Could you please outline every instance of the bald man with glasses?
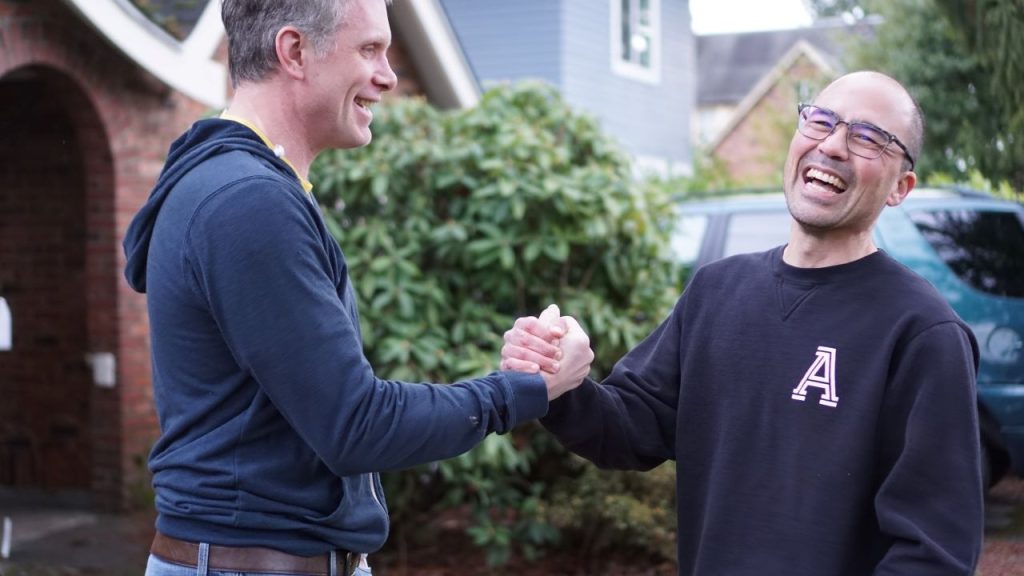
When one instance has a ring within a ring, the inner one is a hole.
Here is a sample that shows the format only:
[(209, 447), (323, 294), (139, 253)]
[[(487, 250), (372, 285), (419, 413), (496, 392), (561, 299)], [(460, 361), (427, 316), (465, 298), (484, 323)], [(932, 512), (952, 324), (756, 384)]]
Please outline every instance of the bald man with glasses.
[[(980, 553), (983, 531), (983, 503), (975, 390), (978, 350), (974, 336), (931, 285), (881, 251), (872, 242), (872, 230), (882, 209), (900, 204), (916, 185), (915, 160), (923, 147), (922, 112), (905, 88), (892, 78), (876, 72), (855, 72), (833, 81), (811, 104), (801, 105), (784, 170), (784, 189), (792, 221), (788, 244), (765, 252), (733, 256), (698, 269), (668, 319), (621, 360), (601, 384), (590, 380), (555, 401), (542, 422), (569, 449), (606, 468), (646, 470), (669, 460), (676, 461), (680, 576), (761, 576), (972, 575)], [(547, 371), (557, 348), (546, 337), (550, 318), (522, 318), (506, 335), (502, 364), (511, 369)]]

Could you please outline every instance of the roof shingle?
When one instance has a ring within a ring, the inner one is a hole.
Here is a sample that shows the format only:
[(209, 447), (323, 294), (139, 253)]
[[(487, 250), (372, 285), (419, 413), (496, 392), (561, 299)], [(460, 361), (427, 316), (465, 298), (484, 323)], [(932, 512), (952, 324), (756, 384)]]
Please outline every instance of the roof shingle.
[(825, 22), (811, 27), (783, 30), (697, 36), (698, 91), (696, 104), (705, 105), (725, 103), (734, 104), (740, 101), (797, 42), (804, 40), (816, 48), (838, 68), (846, 39), (856, 35), (872, 35), (877, 20), (869, 18), (853, 26), (838, 22)]

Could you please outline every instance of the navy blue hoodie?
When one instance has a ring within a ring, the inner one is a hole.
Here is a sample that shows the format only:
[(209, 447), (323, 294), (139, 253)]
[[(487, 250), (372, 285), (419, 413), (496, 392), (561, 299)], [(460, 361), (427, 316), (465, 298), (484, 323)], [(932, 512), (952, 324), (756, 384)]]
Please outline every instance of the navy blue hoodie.
[(131, 224), (125, 238), (126, 277), (133, 288), (148, 294), (155, 402), (163, 432), (150, 457), (158, 513), (157, 528), (179, 539), (237, 546), (267, 546), (308, 557), (335, 548), (366, 553), (378, 549), (387, 537), (388, 517), (377, 473), (455, 456), (471, 448), (490, 432), (504, 433), (517, 424), (543, 415), (547, 410), (546, 388), (540, 376), (501, 372), (449, 386), (378, 380), (363, 354), (355, 301), (343, 254), (326, 229), (316, 205), (291, 169), (248, 128), (227, 119), (200, 120), (172, 145), (166, 165), (150, 197)]

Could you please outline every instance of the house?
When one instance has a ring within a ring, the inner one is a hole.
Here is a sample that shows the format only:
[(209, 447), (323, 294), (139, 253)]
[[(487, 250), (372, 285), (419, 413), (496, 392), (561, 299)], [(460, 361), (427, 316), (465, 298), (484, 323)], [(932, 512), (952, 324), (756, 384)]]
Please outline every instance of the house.
[(781, 171), (795, 123), (797, 104), (812, 97), (843, 70), (842, 57), (851, 44), (871, 35), (878, 20), (867, 18), (851, 26), (839, 20), (822, 21), (811, 27), (783, 30), (701, 36), (697, 38), (698, 85), (693, 137), (697, 146), (722, 162), (734, 180), (743, 185), (760, 186), (780, 183)]
[(514, 2), (479, 0), (440, 0), (479, 81), (484, 86), (530, 78), (543, 80), (556, 87), (571, 106), (597, 118), (605, 131), (619, 141), (632, 155), (641, 169), (661, 172), (689, 172), (691, 164), (689, 115), (695, 99), (695, 44), (690, 24), (688, 0), (521, 0)]
[[(11, 346), (0, 353), (0, 487), (81, 491), (101, 507), (121, 509), (148, 490), (147, 454), (159, 431), (153, 408), (145, 297), (130, 290), (122, 276), (124, 261), (121, 244), (127, 226), (158, 177), (169, 143), (201, 115), (223, 107), (230, 95), (224, 38), (217, 0), (0, 0), (0, 155), (0, 296), (10, 311)], [(390, 56), (399, 76), (399, 93), (422, 94), (439, 107), (472, 106), (479, 96), (478, 86), (436, 0), (402, 0), (391, 9), (395, 43)]]

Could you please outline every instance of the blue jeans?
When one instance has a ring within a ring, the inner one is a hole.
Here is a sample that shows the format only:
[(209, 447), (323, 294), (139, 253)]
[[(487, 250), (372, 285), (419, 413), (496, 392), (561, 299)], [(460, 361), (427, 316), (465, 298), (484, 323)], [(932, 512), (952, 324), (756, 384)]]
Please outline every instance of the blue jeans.
[[(188, 567), (170, 563), (150, 554), (144, 576), (260, 576), (266, 573), (247, 573), (211, 570), (205, 566), (205, 561), (201, 560), (199, 567)], [(368, 565), (356, 568), (355, 576), (371, 576), (372, 572)], [(342, 576), (332, 574), (328, 576)]]

